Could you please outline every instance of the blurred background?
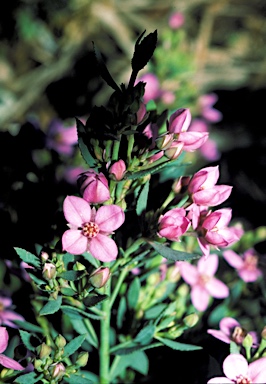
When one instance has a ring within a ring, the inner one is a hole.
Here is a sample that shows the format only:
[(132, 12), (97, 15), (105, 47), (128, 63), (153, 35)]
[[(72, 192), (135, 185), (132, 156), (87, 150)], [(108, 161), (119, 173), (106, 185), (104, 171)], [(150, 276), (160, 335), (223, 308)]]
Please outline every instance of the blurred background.
[[(157, 29), (158, 33), (157, 49), (150, 63), (140, 74), (150, 91), (146, 101), (154, 100), (159, 112), (168, 109), (170, 113), (179, 108), (190, 108), (192, 112), (194, 129), (209, 131), (210, 139), (208, 145), (198, 153), (190, 155), (193, 166), (190, 171), (194, 172), (205, 166), (220, 165), (219, 183), (233, 185), (233, 191), (225, 206), (233, 208), (233, 220), (242, 222), (245, 230), (254, 229), (265, 224), (266, 200), (266, 133), (265, 115), (266, 95), (266, 0), (163, 0), (11, 0), (0, 4), (0, 229), (0, 259), (15, 259), (14, 246), (35, 252), (35, 244), (47, 244), (63, 233), (65, 225), (60, 206), (65, 195), (78, 193), (74, 178), (86, 167), (78, 152), (74, 117), (86, 119), (94, 105), (105, 105), (112, 92), (99, 76), (93, 52), (93, 42), (102, 54), (110, 73), (118, 84), (128, 82), (131, 70), (130, 65), (136, 39), (145, 29), (147, 34)], [(265, 267), (266, 246), (263, 240), (257, 247), (262, 263)], [(159, 375), (155, 364), (162, 363), (162, 356), (153, 361), (152, 369)], [(197, 369), (203, 369), (199, 359)]]

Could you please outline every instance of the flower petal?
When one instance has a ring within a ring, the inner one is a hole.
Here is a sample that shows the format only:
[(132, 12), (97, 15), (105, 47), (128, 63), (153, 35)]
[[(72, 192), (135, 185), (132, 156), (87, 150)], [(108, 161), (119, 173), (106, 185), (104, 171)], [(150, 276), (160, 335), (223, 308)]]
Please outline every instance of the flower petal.
[(125, 219), (125, 215), (124, 212), (121, 207), (120, 207), (116, 205), (108, 205), (104, 206), (101, 206), (98, 210), (95, 217), (95, 223), (99, 226), (100, 230), (107, 233), (111, 233), (122, 225)]
[(220, 330), (209, 329), (208, 328), (207, 333), (220, 340), (228, 344), (230, 344), (230, 339), (225, 333)]
[(234, 382), (225, 377), (215, 377), (217, 378), (213, 378), (208, 381), (207, 384), (230, 384), (234, 383)]
[(75, 255), (78, 255), (83, 253), (87, 251), (88, 247), (88, 239), (84, 236), (82, 234), (80, 230), (71, 229), (66, 231), (65, 231), (62, 237), (62, 244), (63, 250), (64, 250)]
[(95, 238), (91, 239), (89, 246), (89, 251), (92, 255), (94, 257), (99, 260), (104, 262), (108, 262), (112, 261), (116, 259), (118, 253), (118, 249), (114, 240), (106, 236), (99, 233)]
[(239, 354), (230, 354), (230, 355), (226, 357), (223, 363), (223, 369), (226, 376), (227, 377), (232, 380), (236, 380), (237, 376), (241, 375), (246, 376), (248, 372), (248, 364), (246, 359), (245, 359), (243, 355)]
[(189, 284), (192, 285), (196, 284), (196, 283), (198, 280), (199, 275), (196, 267), (193, 265), (189, 263), (184, 261), (183, 263), (182, 261), (178, 263), (178, 264), (180, 271), (180, 273), (184, 281)]
[(71, 224), (77, 227), (81, 227), (83, 223), (88, 222), (90, 221), (91, 217), (91, 208), (88, 202), (81, 198), (76, 196), (67, 196), (64, 201), (63, 206), (64, 215), (67, 221)]
[(244, 264), (244, 262), (242, 258), (237, 254), (233, 251), (231, 250), (227, 250), (223, 252), (223, 256), (228, 263), (229, 264), (233, 267), (237, 269), (242, 268)]
[(7, 327), (0, 327), (0, 353), (4, 352), (7, 347), (8, 343), (9, 336), (7, 331), (6, 328)]
[(207, 309), (209, 302), (210, 296), (206, 289), (203, 287), (199, 285), (196, 285), (192, 287), (191, 295), (191, 299), (192, 303), (197, 310), (201, 312), (205, 311)]
[(213, 276), (217, 270), (219, 261), (218, 255), (214, 254), (211, 254), (207, 259), (205, 258), (200, 258), (197, 265), (199, 273), (202, 274), (209, 276)]
[(231, 336), (231, 333), (234, 328), (238, 326), (242, 327), (241, 326), (239, 322), (233, 318), (229, 317), (226, 317), (222, 319), (219, 324), (220, 328), (221, 331), (225, 334), (229, 336)]
[(253, 383), (265, 383), (266, 381), (266, 357), (263, 357), (249, 364), (248, 373), (248, 374), (251, 379)]
[(216, 298), (224, 298), (229, 296), (229, 288), (221, 281), (215, 278), (211, 278), (205, 285), (205, 286), (210, 295)]
[(0, 354), (0, 364), (7, 368), (15, 370), (24, 370), (25, 368), (13, 359), (6, 356), (2, 354)]

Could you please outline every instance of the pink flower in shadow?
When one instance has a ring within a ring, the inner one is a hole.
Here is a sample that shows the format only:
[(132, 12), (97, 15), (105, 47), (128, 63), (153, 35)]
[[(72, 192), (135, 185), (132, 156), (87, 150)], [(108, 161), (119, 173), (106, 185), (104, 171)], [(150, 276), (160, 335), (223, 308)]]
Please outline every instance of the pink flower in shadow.
[(9, 337), (8, 333), (5, 327), (0, 327), (0, 364), (9, 369), (18, 370), (24, 370), (24, 367), (13, 359), (4, 355), (2, 352), (4, 352), (6, 349), (8, 345), (8, 341)]
[(123, 210), (119, 206), (111, 205), (101, 206), (96, 213), (96, 208), (91, 208), (89, 203), (85, 200), (76, 196), (67, 196), (64, 201), (63, 206), (64, 215), (69, 224), (70, 229), (64, 232), (62, 239), (62, 245), (64, 250), (75, 255), (81, 254), (85, 252), (90, 252), (92, 256), (104, 262), (112, 261), (116, 259), (118, 252), (117, 246), (114, 240), (109, 237), (113, 232), (123, 224), (125, 217)]
[(261, 358), (249, 364), (242, 354), (231, 354), (226, 357), (223, 363), (223, 369), (225, 376), (223, 377), (218, 377), (210, 379), (207, 384), (242, 384), (250, 384), (252, 383), (261, 384), (266, 382), (266, 357)]
[(258, 343), (258, 338), (256, 333), (252, 331), (251, 332), (247, 332), (244, 328), (242, 328), (240, 323), (236, 320), (230, 317), (226, 317), (221, 320), (219, 324), (220, 328), (219, 330), (212, 329), (208, 329), (207, 332), (211, 335), (220, 340), (228, 344), (232, 341), (239, 345), (242, 345), (242, 343), (245, 337), (249, 334), (252, 336), (253, 342), (253, 347), (256, 347)]
[(23, 321), (26, 320), (22, 316), (11, 310), (7, 309), (7, 308), (11, 307), (12, 303), (12, 301), (10, 298), (4, 297), (0, 297), (0, 325), (3, 324), (9, 326), (13, 328), (18, 328), (16, 324), (12, 321), (17, 320)]
[(255, 282), (258, 278), (262, 276), (262, 271), (258, 267), (258, 257), (253, 249), (249, 249), (243, 253), (242, 257), (234, 252), (233, 250), (226, 250), (223, 252), (223, 256), (228, 263), (229, 264), (236, 269), (237, 272), (241, 279), (246, 282)]
[(224, 298), (228, 297), (229, 293), (228, 287), (214, 276), (218, 268), (219, 259), (217, 254), (212, 254), (207, 259), (203, 258), (199, 259), (197, 266), (191, 264), (187, 262), (179, 262), (178, 264), (180, 268), (180, 273), (184, 281), (191, 286), (191, 299), (192, 303), (197, 310), (202, 312), (206, 310), (208, 306), (210, 297), (219, 298)]
[(68, 156), (72, 154), (74, 150), (74, 146), (78, 143), (77, 129), (75, 125), (66, 127), (63, 122), (58, 119), (54, 119), (50, 124), (48, 128), (46, 142), (47, 148), (52, 149), (61, 154)]

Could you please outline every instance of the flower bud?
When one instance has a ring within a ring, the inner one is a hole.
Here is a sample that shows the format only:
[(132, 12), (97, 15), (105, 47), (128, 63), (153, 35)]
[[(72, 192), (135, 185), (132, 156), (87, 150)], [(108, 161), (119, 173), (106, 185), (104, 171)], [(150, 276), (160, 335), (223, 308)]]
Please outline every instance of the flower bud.
[(162, 150), (166, 150), (167, 149), (172, 145), (174, 138), (174, 134), (165, 134), (160, 136), (155, 140), (156, 142), (156, 146), (157, 144), (158, 149)]
[(50, 263), (45, 263), (42, 273), (43, 273), (43, 277), (47, 280), (51, 280), (51, 279), (55, 278), (56, 274), (56, 268), (54, 264)]
[(184, 108), (180, 108), (170, 116), (168, 128), (169, 133), (177, 133), (186, 132), (190, 124), (191, 120), (191, 114), (189, 110), (189, 109)]
[(89, 353), (87, 352), (80, 352), (78, 356), (76, 361), (76, 365), (80, 367), (85, 367), (87, 364), (89, 356)]
[(168, 159), (172, 160), (177, 159), (180, 155), (183, 149), (184, 145), (184, 143), (182, 142), (174, 141), (169, 148), (165, 150), (165, 155)]
[(122, 180), (124, 176), (126, 171), (126, 167), (125, 162), (121, 159), (112, 164), (110, 168), (109, 167), (109, 172), (111, 176), (113, 176), (116, 181), (118, 181)]
[(252, 347), (253, 343), (253, 339), (251, 334), (249, 332), (245, 337), (242, 342), (243, 347), (246, 348), (250, 349)]
[(49, 370), (52, 377), (53, 378), (58, 380), (62, 378), (65, 374), (65, 370), (66, 370), (62, 362), (58, 363), (49, 367)]
[(39, 355), (40, 359), (44, 360), (45, 359), (51, 354), (52, 350), (52, 348), (46, 344), (44, 343), (43, 343), (36, 349), (39, 351)]
[(184, 318), (184, 322), (186, 326), (190, 328), (194, 327), (197, 323), (199, 319), (199, 316), (195, 313), (191, 313), (193, 314), (188, 315)]
[(97, 269), (91, 274), (89, 279), (92, 285), (96, 288), (100, 288), (104, 286), (107, 282), (110, 276), (110, 269), (107, 267), (100, 267)]
[(49, 256), (47, 252), (42, 251), (41, 254), (41, 258), (43, 262), (46, 262), (49, 258)]
[(81, 271), (86, 269), (86, 267), (81, 263), (77, 261), (74, 265), (73, 269), (77, 271)]
[(34, 362), (34, 368), (39, 372), (43, 371), (43, 361), (39, 359), (35, 359)]
[(83, 197), (87, 202), (96, 204), (105, 202), (110, 199), (110, 193), (108, 185), (108, 181), (103, 173), (96, 173), (94, 170), (90, 169), (88, 171), (81, 174), (78, 179), (77, 182), (80, 192)]
[(55, 343), (58, 348), (61, 349), (65, 347), (66, 343), (66, 339), (60, 334), (55, 338)]

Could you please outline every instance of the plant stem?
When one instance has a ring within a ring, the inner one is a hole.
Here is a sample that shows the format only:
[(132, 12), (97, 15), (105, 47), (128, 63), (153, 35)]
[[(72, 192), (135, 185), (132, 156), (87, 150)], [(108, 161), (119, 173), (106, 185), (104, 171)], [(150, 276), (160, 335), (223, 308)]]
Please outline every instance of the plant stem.
[[(102, 302), (102, 311), (104, 314), (102, 319), (100, 322), (100, 345), (99, 350), (100, 370), (99, 374), (100, 378), (100, 384), (109, 384), (109, 377), (110, 355), (110, 319), (111, 315), (110, 304), (110, 300), (109, 298)], [(108, 284), (105, 287), (105, 294), (110, 295), (111, 285), (111, 277)]]

